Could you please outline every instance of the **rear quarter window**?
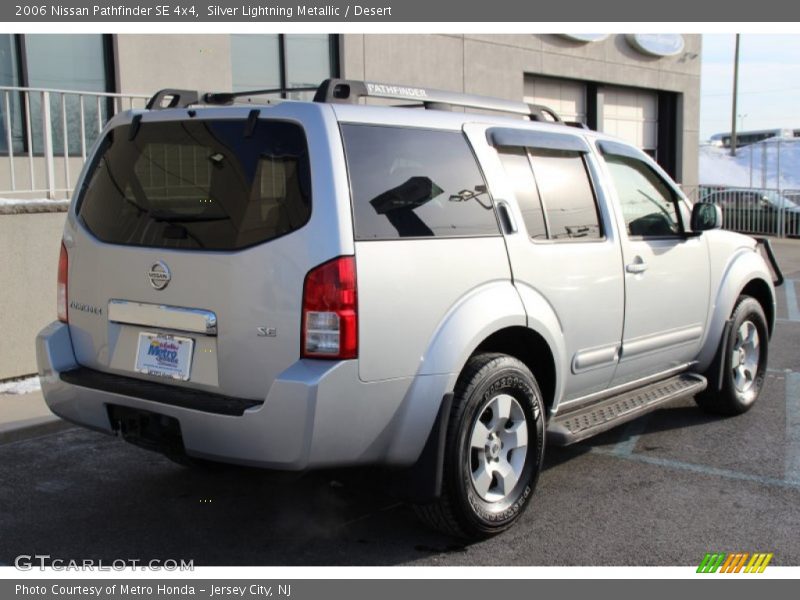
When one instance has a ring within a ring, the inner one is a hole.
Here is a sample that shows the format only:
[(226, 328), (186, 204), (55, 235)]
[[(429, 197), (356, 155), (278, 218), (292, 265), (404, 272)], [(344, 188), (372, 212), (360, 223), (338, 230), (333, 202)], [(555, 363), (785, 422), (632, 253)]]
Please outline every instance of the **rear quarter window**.
[(311, 189), (308, 151), (303, 129), (295, 123), (259, 120), (253, 130), (244, 119), (229, 120), (189, 120), (143, 123), (133, 133), (130, 125), (121, 126), (109, 132), (93, 162), (78, 200), (78, 215), (88, 229), (100, 240), (114, 244), (185, 249), (234, 250), (265, 242), (301, 228), (309, 220), (311, 209)]
[(402, 238), (453, 237), (499, 235), (498, 224), (485, 182), (464, 136), (458, 132), (382, 126), (345, 124), (341, 126), (350, 178), (356, 240), (386, 240)]

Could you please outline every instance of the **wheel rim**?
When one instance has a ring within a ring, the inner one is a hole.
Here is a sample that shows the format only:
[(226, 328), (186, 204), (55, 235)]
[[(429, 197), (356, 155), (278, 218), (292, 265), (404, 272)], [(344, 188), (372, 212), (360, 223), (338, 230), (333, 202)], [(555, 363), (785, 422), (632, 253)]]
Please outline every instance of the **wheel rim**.
[(518, 401), (508, 394), (501, 394), (492, 398), (483, 408), (473, 424), (470, 440), (470, 468), (472, 483), (476, 493), (486, 502), (498, 502), (506, 498), (516, 486), (522, 474), (527, 454), (528, 436), (528, 426), (524, 411)]
[(760, 340), (757, 328), (752, 321), (747, 320), (742, 323), (737, 331), (731, 358), (734, 385), (737, 391), (742, 394), (748, 399), (754, 396), (756, 391), (756, 379), (758, 371), (760, 358)]

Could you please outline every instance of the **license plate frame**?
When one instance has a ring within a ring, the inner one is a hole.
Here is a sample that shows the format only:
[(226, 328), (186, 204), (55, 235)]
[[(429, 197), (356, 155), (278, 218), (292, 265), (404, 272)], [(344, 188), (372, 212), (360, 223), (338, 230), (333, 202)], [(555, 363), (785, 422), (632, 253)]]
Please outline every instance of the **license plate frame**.
[(193, 353), (195, 340), (192, 338), (162, 333), (142, 331), (138, 336), (136, 355), (134, 365), (134, 370), (139, 373), (182, 381), (190, 380), (193, 360)]

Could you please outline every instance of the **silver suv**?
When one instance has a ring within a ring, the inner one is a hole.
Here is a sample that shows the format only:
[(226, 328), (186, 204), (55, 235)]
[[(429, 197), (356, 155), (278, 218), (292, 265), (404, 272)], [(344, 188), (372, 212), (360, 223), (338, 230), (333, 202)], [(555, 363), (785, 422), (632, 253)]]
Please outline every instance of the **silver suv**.
[[(728, 415), (748, 411), (762, 390), (780, 273), (766, 242), (719, 230), (722, 212), (712, 204), (691, 204), (658, 165), (636, 148), (586, 129), (564, 125), (545, 107), (426, 89), (329, 79), (319, 87), (313, 102), (268, 102), (259, 94), (203, 94), (167, 89), (154, 96), (147, 109), (118, 114), (107, 126), (84, 169), (69, 210), (58, 271), (58, 319), (37, 336), (38, 363), (46, 401), (54, 413), (74, 423), (121, 437), (187, 463), (224, 462), (282, 470), (368, 465), (390, 467), (391, 481), (429, 523), (451, 534), (477, 538), (508, 529), (530, 502), (547, 444), (566, 445), (585, 439), (679, 398), (694, 397), (704, 410)], [(386, 98), (431, 109), (359, 105), (363, 97)], [(481, 109), (480, 113), (446, 111), (451, 105)]]

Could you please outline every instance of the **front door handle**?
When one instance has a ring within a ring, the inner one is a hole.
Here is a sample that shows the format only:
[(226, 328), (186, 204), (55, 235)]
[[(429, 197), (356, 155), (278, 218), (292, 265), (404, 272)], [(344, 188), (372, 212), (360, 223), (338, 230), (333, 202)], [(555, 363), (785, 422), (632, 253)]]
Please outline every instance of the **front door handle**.
[(647, 269), (647, 264), (640, 256), (636, 256), (633, 262), (626, 265), (625, 269), (627, 273), (635, 274), (639, 274), (644, 273)]

